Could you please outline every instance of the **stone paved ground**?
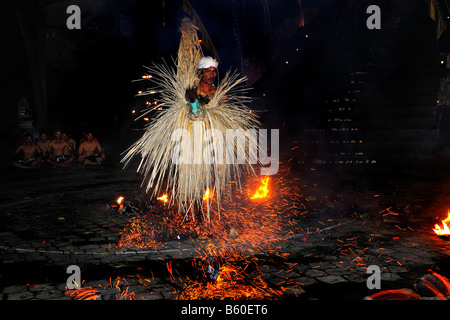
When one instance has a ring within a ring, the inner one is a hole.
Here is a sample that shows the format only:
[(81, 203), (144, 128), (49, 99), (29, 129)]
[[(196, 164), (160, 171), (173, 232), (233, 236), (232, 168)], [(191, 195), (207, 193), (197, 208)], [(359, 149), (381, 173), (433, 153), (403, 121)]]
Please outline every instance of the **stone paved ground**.
[[(417, 278), (432, 270), (449, 277), (450, 242), (433, 234), (432, 227), (445, 215), (450, 198), (447, 176), (430, 163), (401, 172), (372, 169), (370, 173), (348, 174), (336, 171), (301, 169), (295, 173), (301, 180), (303, 197), (316, 212), (308, 217), (296, 216), (294, 221), (304, 230), (275, 240), (254, 254), (263, 280), (274, 288), (284, 287), (284, 297), (294, 296), (299, 299), (351, 299), (360, 300), (373, 293), (366, 285), (368, 265), (380, 266), (382, 288), (411, 288)], [(202, 239), (171, 239), (155, 248), (120, 250), (116, 248), (117, 238), (130, 217), (108, 210), (106, 204), (120, 194), (131, 196), (141, 195), (139, 188), (141, 177), (131, 169), (124, 170), (114, 160), (102, 168), (86, 168), (76, 165), (71, 168), (44, 169), (30, 172), (8, 169), (2, 171), (0, 214), (0, 300), (36, 299), (41, 300), (70, 300), (74, 298), (66, 294), (66, 268), (70, 265), (79, 265), (84, 287), (104, 287), (103, 298), (119, 298), (128, 287), (128, 293), (134, 292), (134, 299), (176, 299), (183, 288), (185, 276), (193, 274), (192, 259), (198, 256), (204, 243)], [(174, 278), (169, 273), (167, 267), (169, 261), (173, 266)], [(113, 286), (114, 281), (122, 291)]]

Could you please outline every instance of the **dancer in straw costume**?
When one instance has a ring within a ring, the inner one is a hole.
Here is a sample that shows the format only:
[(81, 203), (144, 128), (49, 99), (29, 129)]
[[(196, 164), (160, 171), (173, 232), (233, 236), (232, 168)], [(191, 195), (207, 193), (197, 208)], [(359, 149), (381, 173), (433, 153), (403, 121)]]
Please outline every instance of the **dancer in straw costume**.
[[(217, 61), (210, 57), (204, 57), (197, 34), (197, 29), (188, 18), (184, 18), (181, 24), (181, 38), (175, 69), (165, 64), (157, 65), (147, 68), (162, 97), (160, 105), (151, 107), (148, 112), (158, 107), (163, 109), (146, 127), (143, 136), (128, 149), (122, 161), (127, 165), (133, 156), (140, 154), (141, 160), (138, 169), (145, 177), (143, 183), (147, 183), (146, 192), (152, 191), (152, 196), (157, 196), (163, 192), (170, 193), (170, 204), (177, 204), (179, 210), (185, 214), (185, 219), (191, 215), (194, 221), (197, 211), (207, 212), (206, 220), (210, 221), (210, 209), (212, 200), (209, 196), (203, 201), (206, 190), (215, 197), (219, 214), (221, 197), (234, 180), (240, 186), (240, 179), (244, 173), (254, 173), (252, 165), (256, 162), (248, 157), (243, 161), (236, 160), (249, 152), (244, 143), (227, 143), (226, 133), (229, 128), (246, 135), (249, 146), (257, 146), (256, 129), (260, 126), (253, 113), (246, 105), (250, 101), (246, 94), (246, 89), (242, 87), (246, 79), (238, 76), (236, 73), (228, 72), (216, 88), (213, 79), (217, 76)], [(141, 94), (152, 92), (154, 88)]]

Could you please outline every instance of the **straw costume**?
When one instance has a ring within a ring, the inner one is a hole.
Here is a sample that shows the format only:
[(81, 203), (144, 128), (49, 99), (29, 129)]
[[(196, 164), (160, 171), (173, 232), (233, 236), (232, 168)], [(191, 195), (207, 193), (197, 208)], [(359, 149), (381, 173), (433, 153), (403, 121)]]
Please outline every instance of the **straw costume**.
[[(200, 80), (199, 69), (206, 67), (217, 67), (217, 61), (210, 57), (204, 57), (197, 33), (197, 29), (187, 17), (180, 23), (181, 38), (175, 67), (170, 67), (166, 64), (155, 64), (147, 69), (152, 76), (151, 81), (157, 85), (156, 89), (161, 95), (161, 103), (157, 106), (149, 108), (148, 112), (158, 108), (163, 108), (146, 127), (143, 136), (128, 149), (122, 161), (126, 165), (134, 155), (141, 155), (141, 160), (137, 171), (143, 174), (147, 194), (151, 189), (153, 197), (169, 192), (170, 205), (177, 204), (179, 210), (185, 214), (183, 221), (191, 216), (194, 221), (197, 211), (207, 212), (206, 220), (210, 221), (211, 204), (216, 201), (220, 219), (220, 200), (234, 180), (238, 186), (243, 173), (255, 173), (247, 156), (244, 164), (236, 162), (237, 156), (248, 153), (247, 145), (226, 143), (226, 129), (240, 129), (243, 133), (258, 129), (259, 124), (254, 114), (245, 104), (251, 101), (246, 96), (246, 89), (242, 87), (246, 79), (239, 77), (236, 73), (228, 72), (218, 85), (215, 94), (211, 97), (192, 95)], [(247, 135), (249, 145), (257, 146), (256, 135)], [(207, 190), (214, 197), (204, 195)]]

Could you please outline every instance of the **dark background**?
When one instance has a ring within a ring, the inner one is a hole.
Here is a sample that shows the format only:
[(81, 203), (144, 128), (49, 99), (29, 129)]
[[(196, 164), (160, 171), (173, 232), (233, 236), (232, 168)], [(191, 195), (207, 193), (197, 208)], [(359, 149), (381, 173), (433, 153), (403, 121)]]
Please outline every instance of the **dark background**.
[[(416, 0), (407, 1), (393, 0), (368, 1), (362, 0), (218, 0), (214, 1), (190, 0), (189, 4), (194, 8), (207, 31), (221, 61), (218, 75), (222, 75), (229, 69), (235, 69), (248, 76), (254, 100), (251, 107), (259, 111), (264, 128), (281, 129), (280, 142), (290, 161), (299, 165), (312, 163), (353, 167), (407, 162), (433, 156), (436, 151), (437, 128), (434, 118), (435, 104), (440, 78), (448, 73), (443, 61), (448, 50), (448, 30), (437, 35), (437, 23), (431, 19), (428, 10), (430, 1)], [(36, 136), (41, 129), (52, 133), (55, 128), (67, 129), (78, 141), (86, 130), (92, 130), (106, 146), (113, 145), (123, 151), (138, 135), (145, 122), (135, 122), (130, 110), (141, 110), (151, 98), (136, 98), (135, 94), (148, 84), (144, 82), (131, 82), (144, 74), (143, 66), (175, 58), (180, 36), (178, 30), (181, 19), (189, 14), (183, 10), (183, 0), (103, 0), (93, 1), (23, 0), (9, 0), (0, 2), (0, 76), (1, 137), (8, 159), (14, 148), (24, 119), (18, 117), (17, 108), (19, 101), (25, 96), (31, 107), (32, 133)], [(381, 8), (382, 30), (367, 30), (367, 7), (373, 3)], [(81, 30), (68, 30), (66, 7), (76, 3), (81, 9)], [(447, 1), (436, 1), (445, 27), (448, 19)], [(204, 47), (206, 54), (214, 54), (213, 49)], [(200, 39), (207, 38), (200, 30)]]

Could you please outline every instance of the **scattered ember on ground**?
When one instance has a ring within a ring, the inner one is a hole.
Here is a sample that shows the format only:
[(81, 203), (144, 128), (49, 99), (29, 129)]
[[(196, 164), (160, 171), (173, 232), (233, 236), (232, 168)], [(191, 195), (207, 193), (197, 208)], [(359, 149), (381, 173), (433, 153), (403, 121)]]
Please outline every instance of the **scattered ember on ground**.
[(150, 285), (152, 281), (151, 279), (142, 278), (138, 275), (134, 276), (129, 275), (126, 277), (118, 277), (113, 281), (110, 277), (109, 281), (109, 285), (98, 285), (94, 287), (91, 286), (87, 287), (82, 287), (78, 289), (70, 290), (66, 291), (66, 295), (70, 296), (77, 300), (101, 300), (105, 299), (112, 300), (136, 300), (136, 293), (129, 291), (129, 282), (133, 281), (138, 284), (138, 287), (143, 286), (147, 288), (149, 293), (155, 290)]
[[(310, 213), (311, 203), (327, 202), (313, 195), (303, 196), (300, 189), (307, 186), (300, 183), (298, 178), (292, 179), (288, 173), (277, 176), (249, 179), (243, 182), (241, 192), (233, 192), (222, 199), (222, 205), (219, 216), (213, 192), (206, 190), (203, 198), (211, 203), (211, 220), (208, 224), (199, 212), (194, 222), (189, 214), (189, 219), (183, 220), (183, 214), (179, 213), (175, 206), (168, 207), (165, 200), (171, 195), (164, 195), (156, 209), (128, 218), (128, 223), (119, 234), (117, 250), (131, 250), (139, 248), (163, 249), (165, 242), (176, 239), (191, 240), (198, 254), (193, 261), (201, 261), (208, 257), (214, 257), (219, 261), (220, 269), (217, 281), (208, 281), (204, 273), (204, 265), (193, 263), (193, 267), (204, 277), (193, 277), (185, 270), (176, 268), (171, 261), (165, 262), (171, 281), (178, 284), (177, 299), (277, 299), (283, 296), (302, 293), (302, 286), (290, 277), (288, 273), (294, 273), (298, 263), (288, 261), (289, 253), (280, 253), (276, 255), (287, 262), (277, 261), (276, 266), (280, 273), (286, 275), (277, 282), (266, 283), (262, 266), (256, 255), (276, 249), (276, 242), (302, 233), (305, 237), (316, 230), (310, 225), (303, 230), (301, 217)], [(327, 271), (331, 272), (335, 269), (343, 269), (357, 280), (366, 277), (367, 266), (382, 261), (388, 266), (395, 263), (402, 268), (407, 259), (397, 261), (390, 256), (383, 247), (384, 238), (375, 233), (336, 239), (336, 249), (333, 253), (338, 259), (335, 264), (329, 265)], [(352, 207), (352, 217), (364, 225), (369, 218), (377, 224), (389, 222), (400, 232), (408, 231), (394, 224), (399, 215), (397, 208), (388, 207), (369, 216), (354, 212)], [(77, 299), (94, 299), (101, 290), (94, 288), (84, 288), (77, 291), (70, 291), (70, 295)], [(117, 298), (124, 299), (135, 299), (134, 293), (128, 293), (124, 286), (119, 286)], [(319, 222), (320, 228), (333, 219), (325, 215)], [(389, 294), (403, 293), (407, 299), (416, 298), (403, 292), (389, 292)], [(320, 264), (308, 268), (325, 270)], [(400, 239), (396, 233), (391, 239)], [(150, 283), (146, 281), (143, 285), (150, 287)]]
[[(266, 193), (264, 198), (260, 196), (256, 198), (253, 196), (263, 191), (254, 192), (255, 188), (253, 185), (259, 185), (259, 181), (255, 179), (249, 181), (243, 186), (243, 190), (254, 190), (250, 192), (236, 192), (222, 200), (222, 207), (219, 215), (215, 201), (206, 190), (205, 197), (211, 199), (211, 222), (207, 223), (199, 213), (199, 219), (184, 221), (182, 215), (177, 212), (176, 208), (166, 208), (155, 214), (146, 214), (137, 216), (130, 219), (128, 224), (119, 235), (118, 248), (125, 250), (133, 248), (151, 248), (157, 246), (165, 241), (179, 238), (202, 239), (207, 239), (217, 247), (223, 244), (227, 252), (231, 242), (233, 246), (246, 245), (255, 249), (259, 246), (269, 243), (274, 240), (294, 233), (297, 227), (289, 220), (289, 216), (300, 210), (301, 202), (299, 188), (290, 186), (287, 177), (279, 177), (270, 181), (270, 194)], [(263, 187), (267, 188), (270, 178), (263, 178)]]
[[(273, 179), (268, 177), (250, 179), (242, 185), (242, 192), (236, 192), (223, 199), (220, 215), (215, 209), (214, 193), (206, 189), (204, 199), (211, 202), (211, 222), (207, 223), (200, 215), (199, 219), (183, 221), (182, 216), (175, 207), (162, 207), (158, 210), (132, 217), (128, 221), (128, 225), (119, 233), (118, 250), (142, 248), (157, 248), (164, 245), (164, 241), (183, 238), (201, 242), (201, 248), (198, 253), (197, 261), (204, 261), (206, 257), (216, 257), (219, 262), (219, 273), (216, 281), (208, 281), (204, 271), (205, 263), (193, 266), (203, 276), (195, 278), (184, 274), (175, 279), (175, 272), (180, 275), (173, 267), (171, 262), (165, 262), (172, 282), (179, 280), (184, 286), (177, 298), (182, 299), (276, 299), (284, 295), (289, 288), (296, 287), (297, 293), (302, 291), (298, 283), (281, 281), (279, 288), (272, 288), (263, 280), (263, 274), (258, 268), (257, 258), (252, 255), (260, 252), (264, 246), (270, 246), (272, 241), (294, 234), (301, 228), (289, 219), (290, 215), (303, 210), (298, 183), (294, 183), (286, 176), (280, 176)], [(104, 288), (97, 288), (88, 287), (66, 292), (77, 300), (96, 299)], [(110, 288), (116, 288), (120, 299), (133, 299), (134, 295), (117, 284), (126, 280), (118, 277), (116, 286), (112, 282)], [(167, 194), (157, 198), (166, 204)]]
[(275, 299), (283, 295), (283, 291), (281, 290), (270, 288), (266, 282), (261, 278), (261, 274), (252, 277), (246, 273), (244, 269), (229, 262), (221, 265), (219, 275), (216, 281), (212, 282), (208, 281), (198, 281), (187, 278), (185, 288), (178, 297), (179, 300), (201, 300), (212, 299), (219, 300), (231, 299), (235, 300), (250, 299), (254, 300), (261, 299)]
[(92, 287), (82, 287), (82, 288), (66, 291), (66, 294), (72, 296), (74, 299), (79, 300), (96, 300), (97, 298), (100, 293), (100, 291)]

